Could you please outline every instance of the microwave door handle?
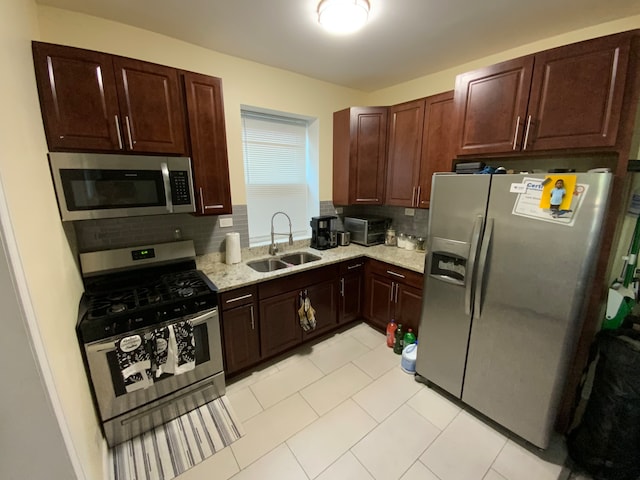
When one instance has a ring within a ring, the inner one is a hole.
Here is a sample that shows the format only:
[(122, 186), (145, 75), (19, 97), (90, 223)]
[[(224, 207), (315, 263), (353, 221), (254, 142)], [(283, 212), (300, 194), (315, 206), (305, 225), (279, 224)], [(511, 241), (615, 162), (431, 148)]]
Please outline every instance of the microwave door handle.
[(168, 166), (166, 162), (162, 162), (161, 167), (164, 186), (165, 194), (166, 208), (169, 213), (173, 212), (172, 197), (170, 178)]
[(467, 267), (465, 277), (465, 313), (470, 316), (471, 312), (471, 308), (473, 301), (473, 283), (475, 264), (477, 260), (480, 236), (484, 219), (480, 214), (475, 220), (472, 235)]

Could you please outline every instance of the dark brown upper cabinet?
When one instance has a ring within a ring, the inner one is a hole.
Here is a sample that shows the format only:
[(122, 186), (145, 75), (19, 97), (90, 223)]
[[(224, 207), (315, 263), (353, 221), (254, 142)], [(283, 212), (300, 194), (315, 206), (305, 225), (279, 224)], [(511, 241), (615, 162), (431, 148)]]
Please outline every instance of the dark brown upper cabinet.
[(222, 90), (222, 83), (219, 78), (188, 72), (182, 72), (188, 118), (189, 141), (191, 148), (192, 167), (194, 172), (197, 201), (197, 214), (204, 215), (216, 215), (232, 213), (228, 160)]
[(453, 90), (439, 94), (389, 107), (389, 141), (385, 197), (385, 204), (408, 207), (428, 208), (431, 188), (431, 177), (435, 171), (451, 171), (454, 156), (452, 123), (453, 115)]
[(333, 205), (350, 205), (361, 204), (382, 205), (384, 197), (385, 174), (387, 147), (387, 129), (388, 107), (353, 107), (333, 113), (333, 122)]
[(85, 151), (150, 153), (186, 155), (184, 108), (181, 99), (178, 72), (173, 68), (87, 50), (38, 42), (33, 42), (34, 63), (46, 136), (50, 151)]
[(385, 200), (386, 205), (413, 207), (417, 206), (417, 199), (421, 162), (422, 141), (424, 121), (425, 99), (420, 99), (389, 107), (389, 130)]
[(459, 75), (456, 79), (454, 104), (456, 121), (458, 128), (457, 154), (462, 155), (569, 149), (590, 149), (615, 146), (620, 118), (631, 43), (634, 31), (617, 34), (556, 48)]

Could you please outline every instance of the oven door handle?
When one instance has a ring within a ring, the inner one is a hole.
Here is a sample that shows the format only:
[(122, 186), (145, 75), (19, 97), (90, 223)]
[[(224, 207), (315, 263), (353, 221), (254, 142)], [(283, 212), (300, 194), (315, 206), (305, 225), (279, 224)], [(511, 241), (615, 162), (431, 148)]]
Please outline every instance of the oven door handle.
[[(104, 342), (99, 342), (86, 345), (86, 350), (88, 354), (109, 352), (116, 350), (116, 339)], [(193, 327), (199, 326), (209, 320), (209, 319), (214, 313), (217, 317), (217, 307), (188, 320), (190, 320)], [(131, 335), (143, 335), (157, 329), (155, 328), (150, 328), (142, 329), (142, 331), (136, 330), (120, 336), (117, 338), (122, 338)], [(166, 326), (183, 321), (179, 318), (174, 321), (167, 322)]]

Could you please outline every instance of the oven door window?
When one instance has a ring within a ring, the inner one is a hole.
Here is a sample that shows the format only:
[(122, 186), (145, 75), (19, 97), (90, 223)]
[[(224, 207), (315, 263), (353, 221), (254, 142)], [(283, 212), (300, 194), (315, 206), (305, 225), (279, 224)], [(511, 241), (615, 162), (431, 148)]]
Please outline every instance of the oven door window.
[[(195, 351), (196, 367), (210, 361), (210, 353), (209, 348), (207, 324), (204, 323), (193, 327), (193, 332), (195, 343)], [(126, 394), (125, 384), (120, 370), (115, 350), (107, 352), (107, 358), (113, 386), (116, 397)], [(159, 378), (154, 378), (154, 382), (160, 382), (165, 379), (174, 377), (174, 375), (168, 374), (162, 374)]]
[(68, 211), (74, 211), (140, 207), (165, 206), (166, 202), (165, 189), (161, 170), (115, 170), (93, 169), (61, 169), (60, 173)]

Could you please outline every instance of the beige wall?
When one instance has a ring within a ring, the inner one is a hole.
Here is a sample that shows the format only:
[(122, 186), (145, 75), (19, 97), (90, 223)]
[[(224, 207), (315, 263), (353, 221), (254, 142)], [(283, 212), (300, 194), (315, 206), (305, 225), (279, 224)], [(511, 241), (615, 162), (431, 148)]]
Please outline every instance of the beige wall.
[(634, 29), (640, 28), (640, 14), (632, 17), (614, 21), (548, 38), (540, 41), (521, 46), (456, 66), (456, 67), (373, 92), (368, 99), (369, 105), (391, 105), (454, 89), (456, 75), (461, 73), (544, 50), (588, 39)]
[(221, 77), (223, 81), (233, 200), (236, 204), (245, 202), (240, 129), (240, 105), (244, 104), (316, 117), (320, 123), (320, 200), (329, 200), (331, 196), (332, 132), (332, 112), (350, 105), (391, 104), (451, 89), (456, 73), (545, 48), (594, 36), (640, 27), (640, 16), (564, 35), (492, 56), (443, 72), (370, 94), (348, 89), (210, 51), (166, 37), (116, 23), (42, 6), (36, 7), (31, 0), (14, 0), (0, 2), (1, 59), (3, 67), (0, 82), (3, 107), (0, 111), (0, 177), (5, 187), (8, 205), (46, 353), (68, 425), (87, 478), (102, 479), (101, 464), (104, 450), (74, 332), (78, 300), (83, 288), (71, 249), (60, 222), (46, 162), (46, 150), (36, 92), (29, 41), (34, 39), (114, 53)]
[[(102, 461), (103, 443), (97, 423), (75, 333), (78, 301), (82, 291), (81, 280), (66, 236), (60, 221), (47, 164), (47, 151), (38, 101), (31, 52), (31, 40), (39, 38), (36, 5), (30, 0), (3, 0), (0, 4), (0, 59), (2, 67), (0, 78), (1, 109), (0, 114), (0, 177), (4, 188), (11, 226), (2, 224), (6, 230), (13, 230), (19, 253), (12, 258), (12, 262), (22, 265), (44, 349), (42, 361), (48, 363), (67, 425), (87, 477), (98, 479), (102, 477)], [(3, 374), (12, 379), (2, 388), (11, 388), (11, 382), (21, 380), (13, 377), (15, 371), (9, 363), (3, 366)], [(10, 421), (12, 414), (22, 415), (29, 412), (3, 412), (3, 422)], [(2, 321), (18, 321), (4, 316)]]

